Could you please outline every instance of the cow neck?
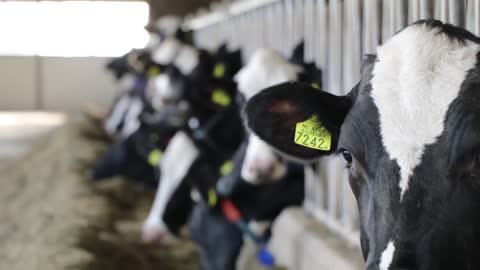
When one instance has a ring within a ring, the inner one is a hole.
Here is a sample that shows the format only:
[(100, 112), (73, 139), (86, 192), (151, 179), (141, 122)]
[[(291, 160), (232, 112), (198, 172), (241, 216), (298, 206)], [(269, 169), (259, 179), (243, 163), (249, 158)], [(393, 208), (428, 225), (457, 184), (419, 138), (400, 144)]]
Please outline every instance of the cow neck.
[[(198, 126), (194, 128), (190, 127), (188, 129), (188, 133), (191, 138), (201, 149), (206, 155), (218, 157), (219, 160), (223, 160), (230, 157), (240, 144), (243, 137), (242, 125), (238, 113), (236, 106), (230, 106), (223, 108), (221, 108), (210, 114), (201, 116), (197, 114), (191, 117), (191, 122), (194, 118), (198, 122)], [(237, 134), (233, 134), (237, 129), (240, 129), (241, 137)]]

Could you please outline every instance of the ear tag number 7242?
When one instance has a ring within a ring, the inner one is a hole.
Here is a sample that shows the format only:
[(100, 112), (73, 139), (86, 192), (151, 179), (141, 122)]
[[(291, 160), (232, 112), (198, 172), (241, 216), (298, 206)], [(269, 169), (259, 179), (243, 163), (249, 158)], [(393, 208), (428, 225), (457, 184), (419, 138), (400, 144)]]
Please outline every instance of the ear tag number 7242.
[(330, 132), (326, 129), (316, 117), (313, 116), (308, 119), (302, 122), (296, 123), (294, 142), (298, 144), (306, 147), (324, 151), (329, 151), (331, 148), (331, 136)]

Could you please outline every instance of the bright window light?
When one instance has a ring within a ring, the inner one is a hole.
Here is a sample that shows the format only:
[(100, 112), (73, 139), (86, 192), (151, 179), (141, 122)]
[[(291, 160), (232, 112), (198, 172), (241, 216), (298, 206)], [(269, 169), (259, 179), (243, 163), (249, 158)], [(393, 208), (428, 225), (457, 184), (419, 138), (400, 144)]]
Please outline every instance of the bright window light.
[(74, 57), (84, 57), (89, 56), (104, 57), (119, 56), (134, 48), (143, 48), (147, 43), (150, 37), (144, 27), (148, 23), (149, 15), (149, 5), (144, 2), (87, 1), (41, 1), (37, 2), (5, 1), (0, 1), (0, 55), (28, 55)]

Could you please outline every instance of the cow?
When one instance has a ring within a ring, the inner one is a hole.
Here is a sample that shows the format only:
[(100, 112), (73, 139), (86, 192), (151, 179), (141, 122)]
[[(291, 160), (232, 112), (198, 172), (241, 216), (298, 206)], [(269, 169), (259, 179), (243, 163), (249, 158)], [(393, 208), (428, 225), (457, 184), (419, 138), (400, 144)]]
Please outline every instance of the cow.
[(249, 101), (244, 112), (248, 128), (260, 138), (287, 156), (304, 162), (339, 153), (345, 158), (351, 188), (356, 198), (360, 215), (361, 231), (360, 241), (367, 270), (408, 269), (428, 270), (433, 269), (480, 269), (478, 256), (480, 235), (479, 194), (480, 168), (478, 135), (479, 131), (480, 73), (479, 64), (480, 38), (465, 30), (436, 20), (422, 20), (408, 26), (378, 47), (375, 55), (367, 55), (362, 66), (360, 81), (345, 96), (336, 96), (300, 83), (288, 82), (266, 89)]
[[(182, 105), (175, 109), (175, 121), (164, 115), (173, 115), (168, 108), (156, 108), (151, 104), (148, 89), (155, 87), (155, 81), (161, 74), (174, 60), (179, 50), (183, 45), (181, 41), (174, 38), (166, 38), (158, 47), (129, 53), (125, 64), (129, 67), (130, 74), (122, 76), (128, 79), (122, 85), (125, 91), (115, 102), (108, 117), (105, 122), (105, 130), (111, 135), (117, 137), (118, 141), (107, 150), (95, 163), (89, 174), (92, 179), (99, 180), (118, 175), (122, 175), (134, 180), (142, 182), (150, 186), (156, 187), (159, 173), (157, 166), (152, 166), (149, 161), (157, 159), (176, 130), (183, 124), (179, 118)], [(159, 110), (163, 111), (159, 114), (154, 112)], [(153, 153), (153, 158), (149, 155)]]
[[(163, 225), (155, 230), (155, 223), (162, 224), (162, 219), (166, 220), (167, 212), (179, 215), (185, 214), (185, 204), (179, 204), (179, 198), (185, 198), (186, 191), (185, 187), (189, 182), (193, 193), (197, 196), (191, 220), (190, 227), (192, 239), (199, 245), (202, 269), (235, 269), (236, 261), (243, 243), (243, 233), (225, 217), (218, 207), (207, 205), (218, 199), (212, 198), (222, 165), (219, 161), (224, 161), (225, 158), (218, 159), (213, 155), (207, 155), (194, 161), (202, 152), (195, 148), (195, 144), (187, 136), (182, 134), (181, 138), (182, 142), (178, 144), (178, 154), (182, 155), (181, 163), (170, 169), (174, 171), (182, 171), (186, 173), (180, 177), (167, 177), (163, 178), (153, 206), (144, 228), (144, 240), (156, 240), (167, 237), (161, 232), (172, 227)], [(304, 193), (303, 176), (303, 167), (290, 164), (278, 159), (277, 155), (271, 153), (272, 158), (271, 162), (281, 169), (269, 171), (259, 175), (255, 184), (247, 182), (242, 176), (246, 160), (258, 158), (257, 152), (251, 150), (258, 146), (250, 140), (245, 140), (237, 152), (233, 161), (234, 167), (232, 172), (220, 180), (218, 184), (230, 187), (220, 191), (218, 201), (226, 197), (234, 202), (242, 213), (246, 221), (272, 221), (286, 206), (299, 205), (303, 200)], [(239, 72), (236, 78), (240, 91), (249, 88), (244, 85), (245, 81), (255, 81), (257, 86), (256, 91), (271, 84), (292, 79), (315, 77), (321, 83), (320, 73), (317, 68), (311, 73), (304, 72), (301, 66), (291, 64), (277, 53), (269, 50), (264, 49), (259, 51), (253, 56), (252, 61)], [(245, 98), (251, 95), (252, 91), (242, 94), (238, 99), (239, 107), (243, 105)], [(192, 167), (187, 171), (178, 167), (189, 159)], [(168, 148), (167, 153), (176, 146), (177, 138), (174, 138)], [(162, 171), (169, 162), (170, 155), (166, 156), (162, 164)], [(268, 200), (277, 194), (281, 194), (286, 196), (275, 200)], [(232, 129), (221, 125), (217, 125), (222, 128), (233, 134)], [(161, 209), (162, 205), (170, 210), (156, 211), (154, 209)], [(180, 188), (174, 194), (175, 186)], [(276, 68), (272, 70), (266, 68), (271, 66)], [(177, 163), (180, 158), (173, 158)]]
[[(223, 200), (228, 200), (234, 203), (236, 208), (241, 212), (244, 222), (252, 222), (271, 223), (285, 207), (302, 205), (304, 197), (303, 166), (296, 165), (291, 163), (287, 165), (286, 173), (279, 178), (264, 184), (251, 184), (241, 177), (241, 169), (245, 156), (248, 142), (246, 140), (233, 159), (234, 166), (231, 173), (219, 179), (216, 190), (218, 194), (217, 205), (213, 205), (212, 198), (208, 197), (197, 200), (189, 223), (191, 239), (198, 245), (200, 255), (201, 269), (208, 270), (235, 270), (237, 263), (243, 245), (245, 232), (240, 229), (236, 224), (226, 218), (225, 214), (219, 206)], [(263, 231), (257, 232), (264, 242), (270, 236)], [(208, 186), (204, 189), (213, 188)]]
[(241, 51), (228, 52), (224, 45), (214, 54), (188, 46), (183, 48), (171, 69), (172, 76), (168, 76), (168, 81), (163, 84), (169, 87), (163, 91), (161, 97), (152, 97), (170, 103), (170, 99), (165, 97), (176, 96), (175, 91), (177, 85), (182, 82), (185, 88), (184, 99), (190, 106), (190, 115), (186, 126), (179, 131), (172, 139), (166, 150), (159, 167), (162, 173), (158, 190), (151, 210), (144, 224), (142, 235), (143, 239), (148, 242), (166, 238), (170, 235), (178, 234), (180, 227), (185, 224), (190, 212), (189, 204), (191, 184), (199, 180), (216, 181), (219, 177), (218, 169), (223, 162), (231, 157), (244, 138), (244, 132), (240, 115), (236, 102), (236, 86), (232, 79), (234, 74), (241, 68)]
[[(232, 172), (219, 180), (216, 189), (219, 194), (219, 200), (228, 199), (235, 204), (246, 222), (272, 222), (281, 211), (287, 207), (302, 204), (304, 196), (304, 184), (303, 167), (286, 162), (270, 149), (270, 147), (254, 136), (249, 135), (237, 152), (234, 158)], [(190, 226), (191, 237), (199, 246), (202, 269), (215, 270), (235, 269), (237, 260), (243, 244), (243, 232), (235, 224), (231, 223), (219, 209), (211, 206), (211, 198), (207, 197), (199, 201), (194, 208)], [(247, 65), (241, 69), (235, 77), (239, 91), (244, 98), (243, 102), (259, 92), (264, 88), (277, 83), (292, 80), (301, 80), (317, 86), (321, 85), (321, 71), (312, 63), (305, 63), (303, 59), (303, 42), (296, 47), (290, 61), (271, 49), (260, 49), (256, 51)]]
[[(247, 100), (264, 88), (279, 83), (291, 80), (310, 83), (316, 87), (321, 86), (321, 71), (315, 67), (314, 63), (304, 63), (303, 58), (303, 41), (295, 49), (290, 62), (273, 50), (269, 49), (260, 49), (255, 52), (250, 61), (235, 77), (240, 93), (241, 91)], [(252, 133), (249, 139), (245, 160), (242, 166), (242, 177), (247, 181), (253, 183), (259, 183), (267, 181), (270, 179), (278, 179), (287, 172), (284, 163), (278, 155), (266, 144)]]

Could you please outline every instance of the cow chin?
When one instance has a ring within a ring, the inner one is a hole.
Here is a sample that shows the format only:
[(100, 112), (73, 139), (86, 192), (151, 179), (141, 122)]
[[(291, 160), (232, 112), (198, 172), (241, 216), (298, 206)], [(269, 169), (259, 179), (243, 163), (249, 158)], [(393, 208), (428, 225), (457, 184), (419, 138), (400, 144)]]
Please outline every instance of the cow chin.
[(255, 185), (266, 184), (281, 180), (287, 173), (287, 169), (286, 165), (282, 162), (274, 162), (273, 169), (266, 173), (262, 173), (259, 171), (249, 169), (248, 166), (243, 165), (241, 173), (242, 178), (248, 183)]

